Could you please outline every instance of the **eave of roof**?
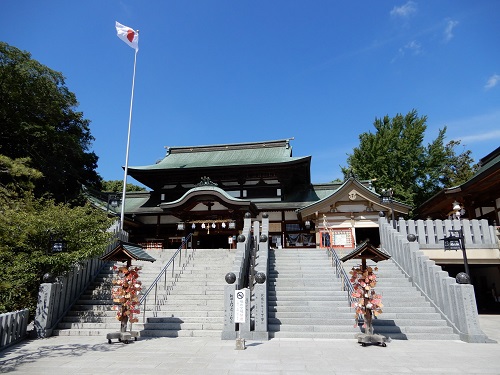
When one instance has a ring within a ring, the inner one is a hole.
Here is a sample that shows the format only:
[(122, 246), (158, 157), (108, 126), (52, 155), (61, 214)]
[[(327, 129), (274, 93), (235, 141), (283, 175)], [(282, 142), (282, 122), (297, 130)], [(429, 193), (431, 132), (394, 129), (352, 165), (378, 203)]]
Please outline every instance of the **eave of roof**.
[(380, 249), (375, 247), (367, 241), (365, 241), (359, 245), (352, 251), (340, 259), (343, 262), (353, 259), (369, 259), (375, 262), (386, 260), (390, 258), (391, 256)]
[(168, 153), (161, 161), (153, 165), (129, 167), (130, 173), (139, 173), (143, 171), (168, 170), (174, 170), (198, 168), (239, 166), (243, 165), (248, 166), (253, 165), (294, 163), (303, 161), (310, 162), (311, 156), (299, 157), (292, 157), (292, 148), (289, 143), (289, 139), (275, 141), (233, 144), (222, 145), (182, 147), (168, 148)]
[(135, 244), (122, 241), (119, 241), (118, 245), (111, 251), (107, 254), (101, 257), (102, 260), (107, 261), (127, 261), (132, 260), (148, 261), (153, 262), (157, 260), (151, 256), (143, 250), (142, 246)]
[[(368, 194), (373, 196), (378, 202), (380, 199), (380, 195), (373, 190), (365, 186), (362, 182), (353, 177), (349, 177), (349, 178), (345, 180), (343, 184), (341, 185), (334, 191), (320, 199), (305, 206), (299, 209), (298, 212), (306, 211), (308, 210), (315, 209), (315, 207), (321, 207), (328, 200), (332, 198), (336, 195), (341, 195), (344, 189), (349, 185), (353, 184), (359, 189), (364, 191)], [(411, 207), (403, 203), (397, 201), (393, 201), (394, 209), (398, 211), (406, 214)]]
[(165, 208), (178, 206), (184, 203), (191, 197), (200, 194), (204, 194), (208, 193), (211, 194), (215, 194), (222, 198), (223, 201), (229, 202), (236, 205), (250, 205), (252, 202), (249, 200), (244, 200), (237, 198), (233, 197), (226, 192), (222, 189), (215, 186), (201, 186), (190, 189), (185, 194), (184, 192), (183, 196), (176, 200), (171, 202), (164, 202), (160, 204), (160, 208)]

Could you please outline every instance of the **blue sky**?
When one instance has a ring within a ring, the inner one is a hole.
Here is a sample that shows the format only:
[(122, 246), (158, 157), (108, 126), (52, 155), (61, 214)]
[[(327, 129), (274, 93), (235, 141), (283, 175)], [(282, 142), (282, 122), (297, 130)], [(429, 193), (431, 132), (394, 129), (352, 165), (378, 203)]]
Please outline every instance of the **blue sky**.
[(261, 141), (294, 137), (292, 144), (294, 156), (312, 155), (311, 176), (313, 183), (327, 182), (342, 176), (339, 166), (345, 166), (347, 154), (359, 144), (359, 134), (373, 130), (373, 119), (414, 110), (428, 117), (426, 143), (436, 137), (439, 128), (446, 126), (448, 139), (460, 139), (476, 160), (500, 146), (500, 2), (491, 0), (381, 1), (340, 1), (326, 0), (302, 1), (220, 0), (134, 1), (0, 0), (0, 40), (30, 52), (33, 58), (65, 75), (68, 88), (76, 94), (85, 117), (91, 120), (91, 132), (95, 138), (93, 149), (99, 157), (99, 173), (106, 180), (123, 179), (134, 55), (134, 51), (116, 36), (115, 21), (140, 30), (129, 166), (149, 165), (164, 157), (166, 147)]

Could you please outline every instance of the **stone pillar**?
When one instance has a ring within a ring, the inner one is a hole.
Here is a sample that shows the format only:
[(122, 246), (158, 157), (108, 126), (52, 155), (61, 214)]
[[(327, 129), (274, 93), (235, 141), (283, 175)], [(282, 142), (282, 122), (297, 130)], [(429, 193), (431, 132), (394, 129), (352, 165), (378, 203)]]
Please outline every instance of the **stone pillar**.
[(469, 284), (453, 284), (449, 286), (453, 289), (456, 300), (458, 319), (457, 325), (460, 331), (460, 338), (464, 341), (471, 343), (482, 343), (490, 341), (480, 328), (478, 317), (477, 308), (473, 286)]
[(55, 298), (60, 286), (58, 283), (42, 283), (40, 286), (38, 295), (37, 308), (35, 315), (34, 327), (38, 338), (46, 338), (51, 336), (52, 332), (52, 324)]

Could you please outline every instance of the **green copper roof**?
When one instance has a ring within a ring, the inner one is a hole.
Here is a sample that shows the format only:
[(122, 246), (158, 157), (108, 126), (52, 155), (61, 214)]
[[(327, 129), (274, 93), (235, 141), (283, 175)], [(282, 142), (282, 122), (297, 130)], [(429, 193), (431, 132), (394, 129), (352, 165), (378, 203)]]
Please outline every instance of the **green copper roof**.
[(119, 241), (116, 247), (111, 251), (102, 257), (100, 259), (107, 261), (120, 261), (137, 260), (154, 262), (156, 259), (151, 256), (143, 250), (142, 246), (135, 244), (122, 241)]
[(134, 167), (131, 167), (132, 170), (147, 170), (180, 169), (227, 166), (252, 165), (282, 163), (299, 160), (306, 160), (310, 157), (292, 157), (292, 148), (288, 138), (284, 140), (261, 142), (203, 146), (183, 147), (173, 147), (167, 148), (167, 154), (161, 161), (154, 165)]

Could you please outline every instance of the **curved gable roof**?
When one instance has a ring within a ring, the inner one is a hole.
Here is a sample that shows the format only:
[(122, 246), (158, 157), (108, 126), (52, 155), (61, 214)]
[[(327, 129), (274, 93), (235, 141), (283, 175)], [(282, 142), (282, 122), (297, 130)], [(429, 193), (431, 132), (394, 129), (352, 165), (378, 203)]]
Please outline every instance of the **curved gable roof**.
[(301, 157), (293, 157), (290, 143), (290, 139), (272, 141), (232, 144), (227, 144), (203, 146), (171, 147), (167, 148), (167, 155), (159, 162), (153, 165), (133, 167), (128, 168), (132, 171), (165, 170), (230, 166), (272, 164), (276, 164), (292, 162), (304, 160), (309, 160), (311, 156)]
[[(342, 197), (346, 195), (351, 189), (355, 188), (358, 194), (368, 201), (371, 201), (382, 207), (386, 207), (386, 205), (380, 203), (380, 195), (373, 190), (367, 187), (354, 177), (349, 177), (339, 188), (330, 194), (315, 202), (305, 206), (297, 210), (298, 213), (303, 216), (308, 216), (318, 211), (323, 211), (328, 210), (330, 205), (338, 201)], [(393, 201), (394, 210), (402, 213), (407, 214), (411, 206), (395, 201)]]

